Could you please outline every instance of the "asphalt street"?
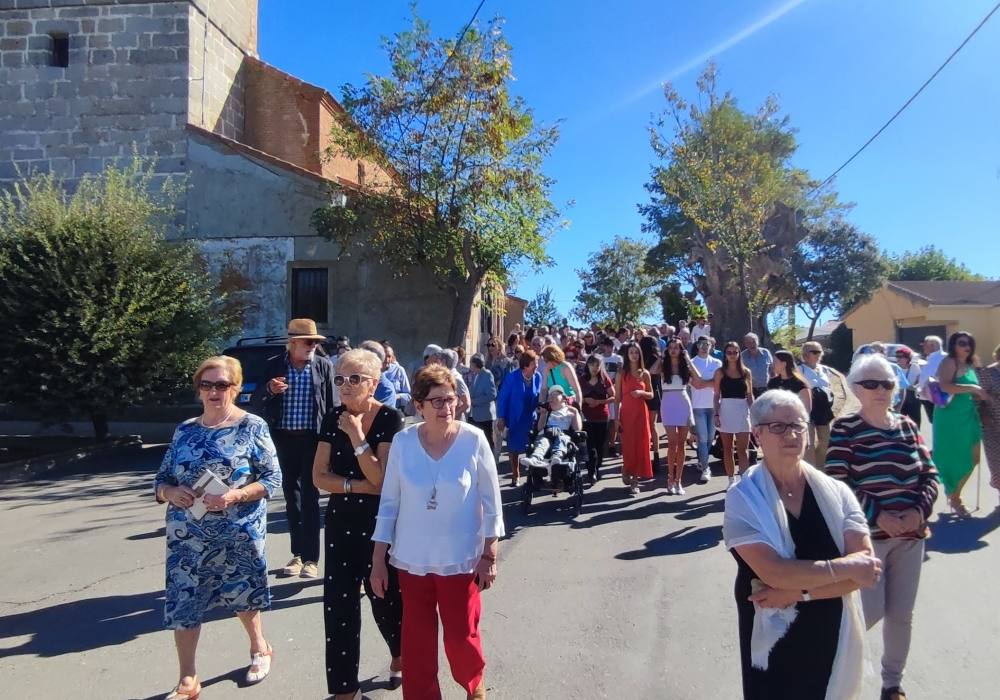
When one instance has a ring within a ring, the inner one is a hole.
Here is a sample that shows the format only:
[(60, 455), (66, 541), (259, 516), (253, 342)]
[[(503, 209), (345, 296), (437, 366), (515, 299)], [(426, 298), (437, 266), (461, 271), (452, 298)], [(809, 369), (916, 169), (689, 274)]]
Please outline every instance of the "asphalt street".
[[(725, 477), (688, 487), (686, 496), (666, 496), (662, 477), (647, 485), (637, 499), (626, 496), (613, 460), (605, 478), (587, 492), (582, 516), (573, 518), (565, 495), (540, 497), (532, 514), (521, 515), (518, 494), (504, 488), (508, 537), (502, 541), (498, 585), (485, 594), (482, 627), (488, 661), (487, 682), (491, 698), (668, 698), (682, 700), (741, 697), (734, 597), (735, 562), (720, 542)], [(0, 683), (7, 695), (23, 699), (159, 698), (176, 683), (176, 662), (170, 633), (162, 629), (163, 509), (151, 499), (151, 482), (164, 448), (154, 445), (100, 464), (83, 463), (58, 479), (0, 487)], [(967, 522), (935, 514), (915, 617), (915, 632), (905, 685), (913, 700), (995, 696), (993, 661), (1000, 646), (1000, 613), (993, 601), (1000, 569), (1000, 513), (994, 510), (996, 495), (983, 481), (982, 508)], [(322, 580), (273, 579), (274, 607), (264, 617), (264, 628), (276, 651), (272, 675), (257, 687), (240, 687), (248, 660), (247, 640), (235, 618), (218, 617), (204, 625), (198, 658), (205, 698), (326, 698), (323, 659)], [(377, 700), (401, 697), (401, 692), (387, 690), (379, 679), (389, 657), (364, 602), (362, 676), (366, 697)], [(270, 567), (276, 571), (290, 556), (282, 500), (270, 503), (268, 546)], [(878, 698), (880, 640), (878, 628), (868, 635), (867, 697)], [(440, 671), (446, 699), (465, 697), (450, 679), (443, 657)], [(965, 501), (975, 503), (975, 476)]]

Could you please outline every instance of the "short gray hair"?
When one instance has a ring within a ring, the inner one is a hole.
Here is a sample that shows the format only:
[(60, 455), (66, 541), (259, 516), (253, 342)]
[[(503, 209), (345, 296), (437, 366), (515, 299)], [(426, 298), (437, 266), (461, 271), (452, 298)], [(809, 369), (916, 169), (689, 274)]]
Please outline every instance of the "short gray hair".
[(748, 338), (753, 338), (754, 340), (755, 341), (759, 343), (759, 336), (755, 333), (751, 332), (747, 332), (743, 337), (744, 341)]
[(872, 378), (873, 370), (880, 370), (878, 373), (882, 375), (887, 375), (895, 384), (896, 380), (896, 374), (891, 364), (883, 354), (877, 354), (863, 355), (859, 356), (852, 365), (847, 376), (847, 380), (853, 389), (857, 382), (865, 379)]
[(796, 409), (804, 422), (809, 422), (809, 414), (804, 405), (796, 393), (782, 389), (773, 389), (764, 392), (761, 396), (754, 401), (750, 408), (751, 426), (758, 426), (768, 421), (778, 409), (789, 407)]
[(376, 355), (379, 359), (380, 363), (384, 363), (386, 354), (382, 344), (374, 340), (365, 340), (358, 345), (359, 349), (364, 349)]
[(458, 356), (456, 352), (450, 348), (446, 348), (441, 350), (437, 355), (438, 358), (445, 367), (450, 370), (454, 370), (458, 364)]
[(484, 356), (480, 353), (475, 353), (470, 359), (470, 363), (476, 365), (480, 369), (484, 368), (485, 364)]
[(929, 335), (924, 338), (924, 342), (933, 341), (931, 342), (936, 342), (939, 349), (943, 346), (944, 342), (943, 339), (938, 336), (934, 335)]
[(382, 363), (372, 351), (365, 349), (359, 347), (348, 351), (336, 358), (335, 365), (335, 372), (342, 373), (345, 367), (349, 365), (357, 366), (363, 369), (365, 373), (372, 377), (377, 381), (381, 375), (382, 367)]

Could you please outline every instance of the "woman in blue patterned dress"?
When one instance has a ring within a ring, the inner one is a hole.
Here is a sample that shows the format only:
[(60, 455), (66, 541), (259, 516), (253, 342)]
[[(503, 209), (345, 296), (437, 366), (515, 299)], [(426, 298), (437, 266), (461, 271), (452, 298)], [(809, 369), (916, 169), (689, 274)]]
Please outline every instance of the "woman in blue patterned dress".
[[(194, 386), (203, 405), (203, 415), (184, 422), (176, 430), (155, 480), (156, 501), (169, 503), (166, 514), (167, 557), (164, 626), (173, 629), (179, 664), (179, 682), (166, 700), (197, 700), (201, 690), (194, 664), (201, 623), (207, 611), (219, 606), (237, 614), (249, 637), (251, 664), (246, 675), (247, 684), (259, 682), (269, 673), (273, 650), (263, 636), (260, 611), (270, 606), (265, 550), (266, 500), (280, 487), (281, 477), (273, 444), (265, 421), (236, 407), (234, 401), (242, 385), (242, 369), (237, 359), (221, 356), (206, 359), (194, 374)], [(190, 509), (197, 497), (193, 484), (209, 469), (229, 487), (222, 495), (205, 495), (203, 501), (207, 510), (200, 519)]]

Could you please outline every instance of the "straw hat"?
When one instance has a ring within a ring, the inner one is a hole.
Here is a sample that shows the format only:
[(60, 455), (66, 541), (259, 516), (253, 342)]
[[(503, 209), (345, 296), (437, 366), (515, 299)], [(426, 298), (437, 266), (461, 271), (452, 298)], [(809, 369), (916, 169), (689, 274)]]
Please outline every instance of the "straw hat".
[(326, 340), (326, 336), (318, 334), (316, 323), (311, 319), (303, 318), (293, 319), (289, 322), (287, 330), (288, 339), (309, 339), (322, 341)]

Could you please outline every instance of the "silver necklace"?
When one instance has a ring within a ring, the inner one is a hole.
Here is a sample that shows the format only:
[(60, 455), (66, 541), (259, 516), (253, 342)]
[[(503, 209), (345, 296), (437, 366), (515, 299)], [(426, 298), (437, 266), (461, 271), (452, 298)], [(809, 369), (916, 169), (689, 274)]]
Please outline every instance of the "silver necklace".
[(234, 407), (230, 407), (229, 411), (226, 414), (220, 421), (214, 424), (210, 425), (207, 424), (204, 419), (204, 414), (201, 418), (201, 422), (202, 426), (207, 428), (212, 429), (216, 428), (224, 424), (230, 420), (234, 411)]
[[(437, 488), (440, 472), (440, 465), (436, 464), (434, 466), (434, 478), (431, 491), (430, 496), (426, 504), (426, 509), (430, 511), (436, 510), (438, 503), (436, 498), (437, 492)], [(434, 463), (434, 461), (427, 452), (426, 446), (424, 450), (430, 462)], [(420, 435), (418, 431), (418, 436)]]

